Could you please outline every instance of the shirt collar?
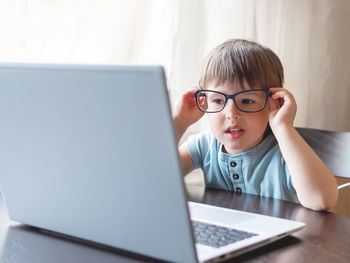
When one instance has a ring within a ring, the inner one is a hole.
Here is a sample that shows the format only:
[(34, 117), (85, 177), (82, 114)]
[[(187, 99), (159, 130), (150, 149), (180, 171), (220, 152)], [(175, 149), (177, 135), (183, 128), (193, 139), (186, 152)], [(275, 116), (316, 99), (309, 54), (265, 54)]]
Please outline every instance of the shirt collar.
[(237, 160), (253, 158), (257, 157), (257, 156), (265, 154), (269, 149), (277, 143), (274, 136), (272, 135), (268, 135), (261, 143), (252, 149), (245, 152), (234, 155), (231, 155), (223, 152), (223, 146), (221, 142), (219, 142), (219, 151), (218, 156), (220, 160), (225, 161), (229, 159), (231, 160), (233, 159)]

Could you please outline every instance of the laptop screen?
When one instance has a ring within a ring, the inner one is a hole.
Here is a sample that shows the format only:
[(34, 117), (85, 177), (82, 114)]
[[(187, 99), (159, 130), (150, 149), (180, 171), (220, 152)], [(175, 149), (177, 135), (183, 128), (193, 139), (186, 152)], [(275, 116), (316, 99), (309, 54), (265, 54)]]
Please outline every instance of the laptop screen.
[(31, 225), (157, 258), (173, 261), (195, 261), (196, 257), (184, 190), (182, 174), (178, 156), (163, 67), (157, 66), (56, 65), (41, 64), (0, 64), (0, 85), (0, 183), (11, 219)]

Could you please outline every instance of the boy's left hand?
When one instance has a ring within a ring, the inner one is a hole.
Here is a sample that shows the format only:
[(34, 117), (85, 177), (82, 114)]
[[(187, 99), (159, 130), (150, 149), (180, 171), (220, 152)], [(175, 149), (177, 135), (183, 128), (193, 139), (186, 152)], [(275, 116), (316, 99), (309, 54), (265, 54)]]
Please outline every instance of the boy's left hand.
[(281, 125), (293, 126), (294, 119), (296, 114), (297, 105), (293, 95), (287, 90), (283, 88), (270, 88), (269, 90), (272, 94), (272, 96), (268, 98), (270, 108), (269, 121), (272, 131)]

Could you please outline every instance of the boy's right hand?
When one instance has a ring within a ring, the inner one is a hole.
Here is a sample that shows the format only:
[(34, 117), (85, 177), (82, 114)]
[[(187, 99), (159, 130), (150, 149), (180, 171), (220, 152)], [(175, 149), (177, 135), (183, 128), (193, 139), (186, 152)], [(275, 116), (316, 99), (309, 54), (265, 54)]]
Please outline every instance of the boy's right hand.
[(173, 117), (177, 135), (178, 142), (188, 127), (200, 119), (204, 114), (203, 112), (199, 110), (197, 106), (195, 101), (194, 92), (201, 88), (198, 86), (193, 86), (192, 88), (187, 90), (183, 93), (181, 95), (175, 106), (173, 113)]

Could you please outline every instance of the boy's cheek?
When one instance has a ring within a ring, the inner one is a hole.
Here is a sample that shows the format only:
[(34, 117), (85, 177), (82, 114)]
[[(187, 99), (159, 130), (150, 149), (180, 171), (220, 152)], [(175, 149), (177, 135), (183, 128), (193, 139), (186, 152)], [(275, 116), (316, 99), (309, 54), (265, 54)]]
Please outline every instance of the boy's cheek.
[(212, 132), (215, 133), (216, 133), (219, 128), (222, 127), (222, 123), (221, 123), (219, 118), (215, 118), (214, 114), (209, 114), (211, 115), (207, 115), (209, 126)]

